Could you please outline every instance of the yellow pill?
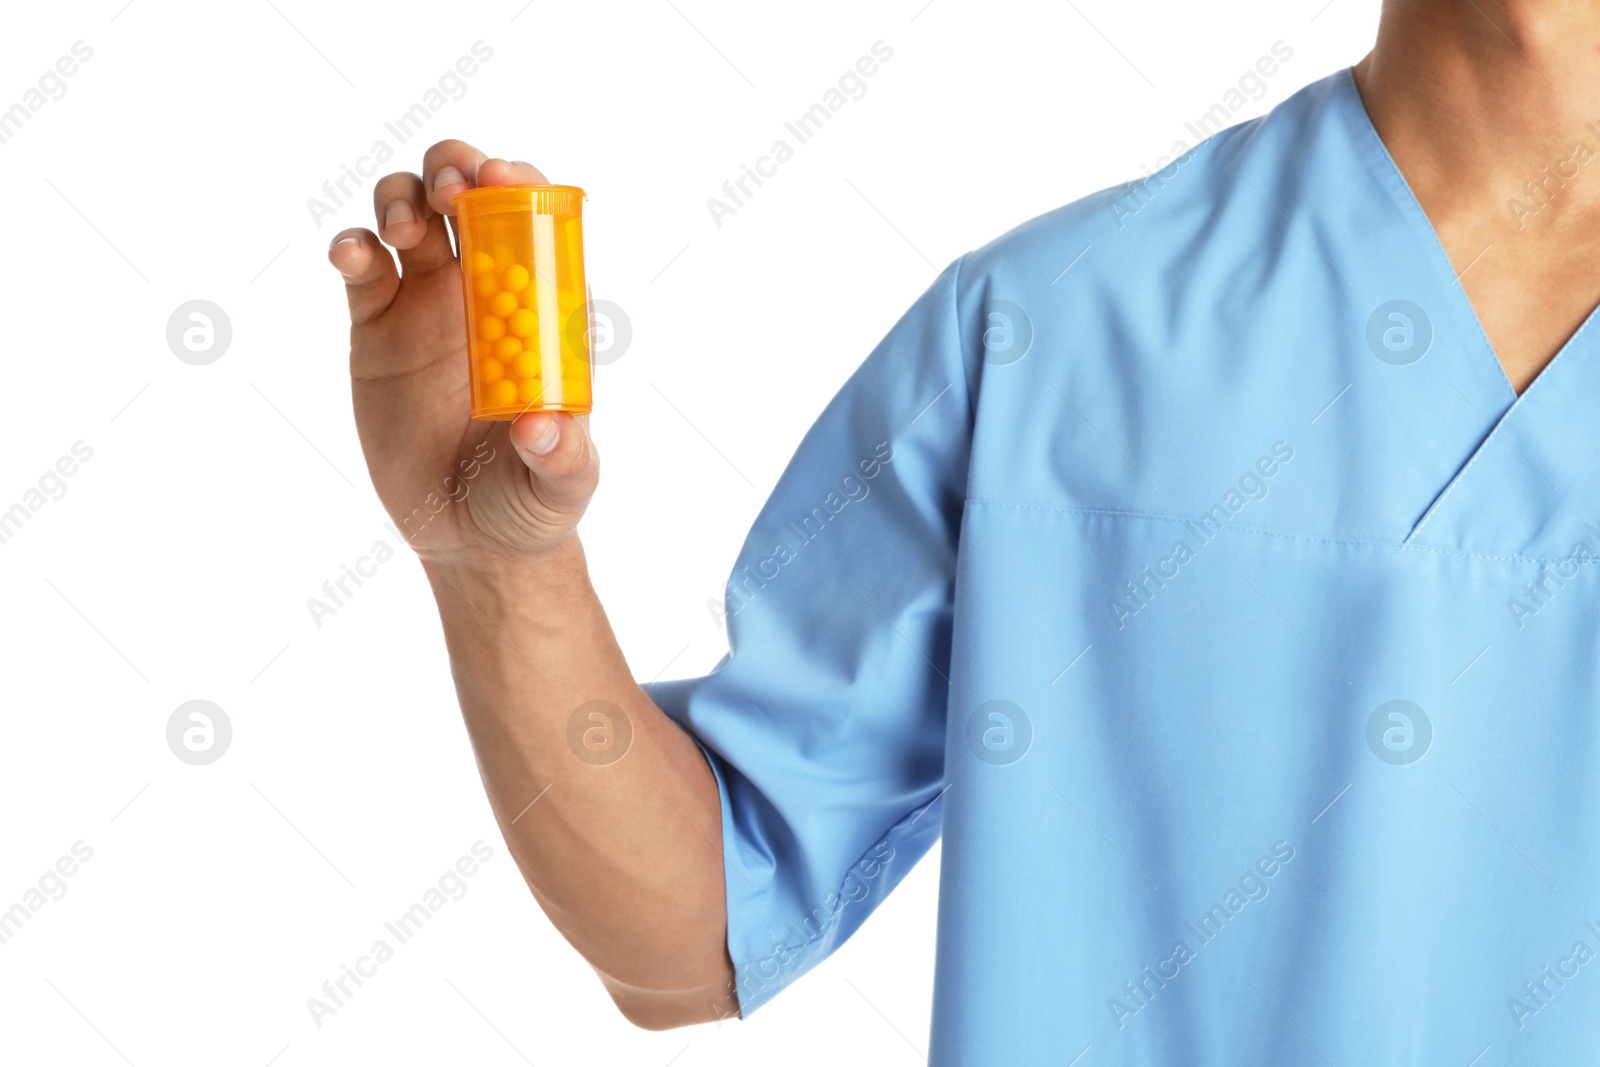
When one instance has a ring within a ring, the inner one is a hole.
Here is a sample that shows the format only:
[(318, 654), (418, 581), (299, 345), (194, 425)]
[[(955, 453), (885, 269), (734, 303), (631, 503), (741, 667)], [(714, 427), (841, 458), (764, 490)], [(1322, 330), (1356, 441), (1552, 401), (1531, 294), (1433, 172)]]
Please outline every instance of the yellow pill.
[(507, 326), (506, 320), (489, 314), (480, 319), (478, 325), (478, 333), (480, 338), (487, 342), (494, 342), (506, 336)]
[(505, 407), (517, 403), (518, 395), (518, 386), (508, 379), (503, 379), (491, 385), (488, 395), (488, 403), (495, 407)]
[(542, 381), (536, 377), (523, 380), (518, 389), (518, 400), (525, 405), (535, 404), (544, 399), (544, 389)]
[(516, 376), (523, 379), (537, 377), (541, 374), (542, 366), (542, 361), (536, 353), (529, 351), (525, 351), (514, 358), (512, 369)]
[(485, 357), (480, 363), (480, 375), (483, 382), (492, 385), (505, 377), (505, 365), (501, 360), (491, 357)]
[(471, 272), (475, 275), (482, 274), (493, 270), (495, 266), (493, 257), (486, 253), (480, 251), (474, 253), (470, 259)]
[(509, 360), (515, 358), (523, 349), (523, 344), (521, 340), (515, 337), (505, 336), (494, 342), (493, 353), (495, 357), (501, 360)]
[(479, 274), (475, 277), (473, 285), (475, 294), (481, 298), (488, 298), (493, 296), (498, 290), (497, 282), (492, 271)]
[(519, 308), (510, 315), (508, 324), (510, 332), (515, 336), (523, 338), (534, 336), (538, 329), (538, 319), (534, 312), (526, 308)]
[(504, 289), (516, 293), (528, 288), (530, 277), (528, 269), (520, 264), (514, 264), (505, 268), (501, 276), (501, 284)]
[(519, 296), (519, 304), (523, 307), (533, 309), (537, 307), (537, 285), (530, 284), (526, 289), (522, 290)]
[(503, 318), (508, 317), (518, 308), (517, 299), (515, 293), (504, 291), (498, 291), (490, 298), (488, 306), (489, 310), (492, 314)]

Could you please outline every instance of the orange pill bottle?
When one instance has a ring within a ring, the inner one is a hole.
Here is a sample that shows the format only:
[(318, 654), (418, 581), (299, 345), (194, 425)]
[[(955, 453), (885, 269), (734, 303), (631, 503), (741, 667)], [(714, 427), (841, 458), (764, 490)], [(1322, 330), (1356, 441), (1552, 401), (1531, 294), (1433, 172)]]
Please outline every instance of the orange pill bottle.
[(456, 212), (471, 367), (471, 409), (474, 420), (509, 420), (526, 411), (590, 412), (592, 405), (592, 367), (581, 226), (584, 191), (578, 187), (553, 185), (507, 185), (470, 189), (451, 198)]

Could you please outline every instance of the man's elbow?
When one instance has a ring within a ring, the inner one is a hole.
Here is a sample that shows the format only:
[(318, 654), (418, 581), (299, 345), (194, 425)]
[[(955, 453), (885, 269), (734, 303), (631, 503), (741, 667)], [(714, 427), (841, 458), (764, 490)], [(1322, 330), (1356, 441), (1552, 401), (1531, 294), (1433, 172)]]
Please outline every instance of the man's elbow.
[(653, 991), (625, 985), (602, 975), (602, 979), (617, 1009), (629, 1023), (644, 1030), (661, 1031), (738, 1018), (739, 1012), (737, 1001), (723, 983), (696, 990), (676, 991)]

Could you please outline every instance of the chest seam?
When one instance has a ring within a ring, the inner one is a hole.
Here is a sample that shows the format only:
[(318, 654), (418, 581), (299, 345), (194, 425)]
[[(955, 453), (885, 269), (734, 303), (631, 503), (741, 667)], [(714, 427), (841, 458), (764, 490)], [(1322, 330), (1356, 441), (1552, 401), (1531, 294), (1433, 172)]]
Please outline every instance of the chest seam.
[[(1338, 547), (1391, 548), (1395, 554), (1421, 552), (1460, 558), (1501, 562), (1548, 565), (1565, 562), (1565, 557), (1552, 558), (1532, 557), (1513, 554), (1493, 554), (1410, 543), (1389, 539), (1353, 537), (1333, 537), (1266, 529), (1252, 526), (1230, 524), (1221, 528), (1221, 533), (1232, 533)], [(978, 507), (998, 508), (1066, 515), (1095, 515), (1163, 521), (1178, 524), (1186, 524), (1195, 521), (1195, 517), (1112, 508), (1076, 507), (1017, 502), (980, 497), (966, 497), (963, 508)]]

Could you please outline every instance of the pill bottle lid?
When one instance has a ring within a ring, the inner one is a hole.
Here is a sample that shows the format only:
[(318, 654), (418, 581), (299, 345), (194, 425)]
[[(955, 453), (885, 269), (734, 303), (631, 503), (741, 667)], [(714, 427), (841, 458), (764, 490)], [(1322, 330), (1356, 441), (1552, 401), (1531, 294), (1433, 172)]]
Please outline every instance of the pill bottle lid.
[(582, 188), (566, 185), (537, 185), (523, 184), (480, 187), (462, 191), (451, 198), (450, 202), (460, 216), (466, 209), (476, 214), (493, 214), (516, 212), (549, 215), (580, 216), (586, 194)]

